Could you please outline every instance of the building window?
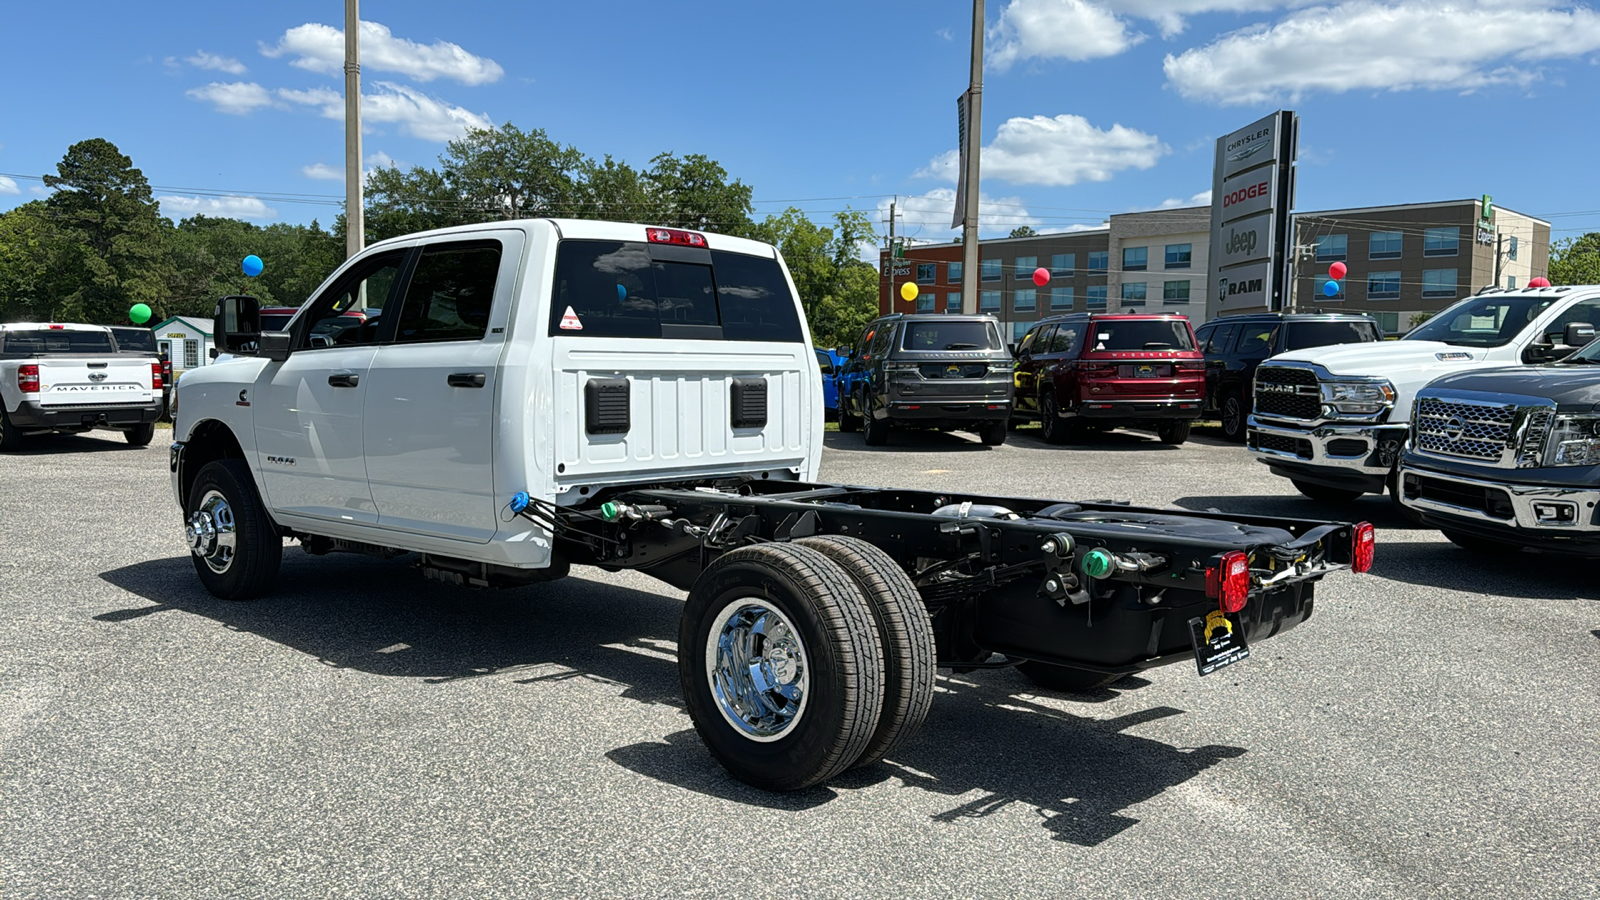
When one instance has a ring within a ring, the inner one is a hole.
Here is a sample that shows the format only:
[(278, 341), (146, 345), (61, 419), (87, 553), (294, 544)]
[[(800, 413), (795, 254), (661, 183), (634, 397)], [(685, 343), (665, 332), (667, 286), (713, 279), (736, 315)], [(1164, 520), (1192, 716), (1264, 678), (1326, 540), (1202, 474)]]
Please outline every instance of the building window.
[(1020, 256), (1015, 258), (1013, 271), (1016, 277), (1020, 280), (1026, 280), (1031, 279), (1033, 271), (1037, 268), (1037, 256)]
[(1378, 320), (1381, 330), (1386, 334), (1392, 334), (1399, 332), (1398, 322), (1399, 312), (1379, 312), (1374, 314)]
[(1145, 271), (1148, 267), (1148, 247), (1124, 247), (1122, 253), (1122, 271)]
[(1109, 251), (1091, 251), (1088, 255), (1088, 268), (1090, 272), (1103, 272), (1107, 271), (1109, 262)]
[(1422, 298), (1455, 298), (1457, 294), (1457, 268), (1448, 269), (1428, 269), (1423, 272)]
[(1506, 276), (1506, 283), (1505, 287), (1509, 290), (1514, 290), (1516, 287), (1516, 276)]
[(1340, 234), (1338, 235), (1324, 235), (1317, 238), (1316, 258), (1318, 262), (1328, 262), (1345, 260), (1347, 256), (1348, 236)]
[(1036, 290), (1032, 288), (1019, 289), (1014, 292), (1013, 307), (1014, 311), (1034, 311), (1037, 307)]
[(1187, 242), (1182, 244), (1171, 244), (1165, 246), (1165, 269), (1186, 269), (1191, 267), (1192, 261), (1192, 244)]
[(916, 269), (916, 281), (920, 284), (931, 284), (936, 282), (937, 278), (937, 265), (934, 263), (919, 263)]
[(1125, 283), (1121, 284), (1121, 303), (1122, 307), (1144, 306), (1147, 295), (1147, 286), (1145, 282)]
[(1075, 253), (1053, 254), (1051, 261), (1051, 275), (1073, 275), (1075, 268)]
[(947, 273), (948, 283), (953, 284), (958, 284), (962, 283), (963, 270), (964, 262), (949, 262), (947, 268)]
[(1382, 272), (1370, 272), (1367, 278), (1367, 296), (1368, 300), (1396, 299), (1400, 298), (1400, 287), (1401, 273), (1397, 271), (1386, 271)]
[(1107, 309), (1107, 286), (1103, 285), (1092, 285), (1087, 288), (1087, 310), (1100, 310), (1102, 311)]
[(1450, 227), (1430, 228), (1425, 230), (1424, 253), (1425, 257), (1457, 256), (1459, 252), (1459, 226)]
[(197, 368), (200, 364), (199, 359), (199, 341), (196, 339), (186, 339), (184, 342), (184, 369)]
[(1032, 327), (1036, 323), (1032, 322), (1012, 322), (1011, 339), (1010, 343), (1014, 344), (1020, 341)]
[(1001, 306), (1001, 291), (979, 291), (979, 298), (980, 301), (979, 306), (980, 311), (999, 311)]
[(948, 313), (960, 313), (962, 310), (962, 294), (958, 292), (946, 294), (946, 300), (945, 311)]
[(1369, 239), (1369, 259), (1377, 260), (1386, 259), (1398, 259), (1402, 257), (1403, 243), (1403, 233), (1398, 231), (1371, 232)]
[(1074, 287), (1056, 287), (1050, 289), (1050, 310), (1071, 310), (1075, 304)]
[(1001, 260), (997, 258), (995, 259), (987, 259), (981, 260), (980, 267), (980, 279), (983, 281), (989, 281), (1000, 280), (1002, 276), (1002, 269)]
[(1164, 282), (1163, 289), (1163, 300), (1165, 305), (1180, 305), (1187, 304), (1190, 299), (1190, 281), (1186, 280), (1168, 281)]
[(932, 292), (925, 292), (917, 294), (916, 303), (916, 311), (920, 313), (926, 312), (930, 313), (935, 311), (935, 307), (936, 295)]
[(1509, 237), (1508, 246), (1508, 255), (1510, 260), (1514, 261), (1518, 260), (1519, 242), (1517, 237), (1513, 235)]

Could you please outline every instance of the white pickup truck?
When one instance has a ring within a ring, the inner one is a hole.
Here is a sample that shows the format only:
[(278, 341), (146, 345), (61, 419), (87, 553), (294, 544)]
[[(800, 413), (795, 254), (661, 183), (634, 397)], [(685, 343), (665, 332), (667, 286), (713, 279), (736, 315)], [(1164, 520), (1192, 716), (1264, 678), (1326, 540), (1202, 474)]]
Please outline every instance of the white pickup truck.
[(163, 369), (158, 358), (121, 353), (108, 327), (94, 325), (51, 323), (0, 323), (0, 452), (22, 449), (27, 435), (55, 432), (82, 433), (98, 427), (121, 430), (130, 445), (147, 446), (154, 437), (154, 424), (163, 412)]
[(1539, 364), (1560, 359), (1592, 340), (1600, 317), (1600, 287), (1549, 287), (1514, 290), (1489, 289), (1448, 307), (1398, 341), (1317, 347), (1281, 354), (1262, 363), (1254, 377), (1254, 412), (1248, 420), (1247, 447), (1276, 474), (1289, 478), (1302, 494), (1317, 500), (1340, 501), (1387, 490), (1397, 503), (1396, 473), (1417, 392), (1435, 379), (1468, 371)]
[[(477, 587), (517, 586), (562, 577), (572, 563), (642, 571), (688, 592), (677, 643), (685, 704), (708, 749), (738, 778), (771, 790), (799, 789), (893, 753), (923, 722), (935, 692), (935, 670), (1015, 665), (1044, 687), (1087, 690), (1154, 666), (1189, 661), (1202, 675), (1247, 658), (1249, 643), (1278, 636), (1311, 616), (1316, 585), (1328, 572), (1372, 566), (1372, 526), (1136, 508), (1101, 500), (1076, 503), (817, 484), (824, 433), (822, 382), (793, 283), (773, 246), (737, 238), (641, 225), (562, 220), (526, 220), (441, 230), (378, 243), (343, 264), (281, 330), (262, 330), (254, 299), (227, 296), (217, 306), (218, 362), (187, 373), (176, 388), (171, 474), (197, 576), (218, 597), (241, 600), (270, 590), (288, 537), (308, 552), (407, 556), (431, 579)], [(350, 308), (368, 312), (358, 327), (319, 328)]]

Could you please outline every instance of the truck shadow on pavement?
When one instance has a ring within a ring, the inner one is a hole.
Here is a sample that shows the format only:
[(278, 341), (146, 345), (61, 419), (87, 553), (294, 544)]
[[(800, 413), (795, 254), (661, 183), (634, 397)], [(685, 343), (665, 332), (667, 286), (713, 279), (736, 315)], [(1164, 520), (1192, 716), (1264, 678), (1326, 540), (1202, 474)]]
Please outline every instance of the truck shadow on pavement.
[[(680, 599), (582, 577), (606, 577), (595, 569), (546, 585), (501, 592), (476, 592), (425, 582), (405, 563), (352, 556), (313, 557), (287, 547), (278, 585), (271, 597), (249, 602), (218, 601), (199, 587), (187, 556), (152, 560), (104, 572), (100, 578), (152, 603), (104, 613), (94, 620), (118, 627), (156, 626), (171, 611), (202, 616), (238, 632), (253, 634), (310, 656), (324, 665), (436, 684), (495, 676), (529, 688), (582, 678), (620, 688), (620, 697), (682, 709), (675, 654)], [(1057, 839), (1087, 846), (1098, 844), (1138, 823), (1124, 811), (1245, 750), (1224, 745), (1186, 749), (1125, 733), (1133, 726), (1182, 713), (1163, 705), (1107, 719), (1073, 714), (1039, 701), (1019, 673), (1002, 670), (944, 678), (925, 730), (890, 761), (848, 772), (827, 786), (783, 795), (753, 789), (726, 775), (690, 728), (647, 742), (618, 747), (605, 754), (611, 761), (645, 777), (726, 801), (780, 810), (805, 810), (888, 780), (962, 802), (931, 817), (947, 824), (979, 820), (1019, 806), (1031, 808)], [(1111, 702), (1150, 682), (1136, 677), (1074, 700), (1086, 704)]]
[(154, 441), (146, 447), (136, 447), (128, 444), (120, 430), (95, 430), (81, 434), (50, 433), (25, 437), (21, 448), (8, 454), (12, 456), (49, 456), (79, 453), (103, 453), (108, 451), (121, 450), (132, 452), (164, 452), (171, 441), (170, 432), (158, 429)]

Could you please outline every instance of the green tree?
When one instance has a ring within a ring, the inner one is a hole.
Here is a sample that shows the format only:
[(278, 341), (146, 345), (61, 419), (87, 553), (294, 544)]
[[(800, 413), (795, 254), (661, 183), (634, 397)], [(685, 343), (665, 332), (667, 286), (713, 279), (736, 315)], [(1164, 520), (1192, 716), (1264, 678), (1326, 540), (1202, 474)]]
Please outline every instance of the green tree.
[(508, 123), (499, 128), (469, 130), (462, 138), (450, 142), (442, 159), (442, 178), (464, 206), (463, 215), (475, 214), (488, 219), (513, 219), (562, 214), (573, 207), (578, 196), (578, 181), (587, 160), (575, 147), (558, 145), (541, 128), (525, 132)]
[(816, 225), (799, 209), (789, 208), (782, 215), (770, 216), (752, 230), (752, 236), (778, 246), (796, 286), (816, 346), (831, 347), (852, 341), (864, 325), (877, 314), (879, 276), (875, 267), (858, 259), (859, 248), (874, 241), (872, 225), (865, 213), (851, 210), (835, 214), (833, 227)]
[(1010, 232), (1009, 237), (1014, 238), (1036, 236), (1038, 233), (1031, 226), (1023, 225), (1015, 228)]
[(586, 161), (582, 170), (582, 181), (577, 187), (572, 205), (561, 214), (574, 218), (655, 223), (659, 221), (649, 187), (641, 173), (626, 164), (607, 155), (602, 162)]
[(31, 201), (0, 215), (0, 321), (49, 321), (69, 318), (63, 300), (62, 282), (73, 270), (86, 248), (58, 225), (58, 219), (42, 201)]
[(1560, 240), (1553, 242), (1550, 249), (1549, 270), (1549, 279), (1553, 285), (1591, 285), (1600, 284), (1600, 232), (1589, 232), (1580, 237)]
[[(364, 187), (366, 243), (426, 230), (488, 220), (491, 216), (467, 202), (447, 182), (442, 171), (413, 166), (408, 172), (389, 166), (376, 169), (368, 177)], [(338, 239), (342, 241), (345, 232), (342, 214), (335, 229)]]
[(726, 170), (717, 162), (699, 154), (693, 154), (680, 158), (671, 153), (662, 153), (651, 160), (652, 165), (643, 175), (653, 206), (653, 224), (748, 237), (755, 232), (755, 225), (749, 217), (753, 209), (751, 188), (737, 180), (729, 182)]

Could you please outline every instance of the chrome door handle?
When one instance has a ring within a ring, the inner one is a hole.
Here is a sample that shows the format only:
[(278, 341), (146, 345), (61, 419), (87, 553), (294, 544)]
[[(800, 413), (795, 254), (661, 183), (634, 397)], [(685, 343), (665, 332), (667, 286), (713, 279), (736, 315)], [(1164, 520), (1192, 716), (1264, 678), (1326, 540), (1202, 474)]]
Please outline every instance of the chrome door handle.
[(359, 375), (352, 373), (337, 373), (328, 376), (328, 385), (335, 387), (357, 387), (359, 382)]
[(481, 372), (471, 373), (452, 373), (447, 376), (447, 384), (452, 387), (473, 388), (483, 388), (486, 383), (486, 374)]

